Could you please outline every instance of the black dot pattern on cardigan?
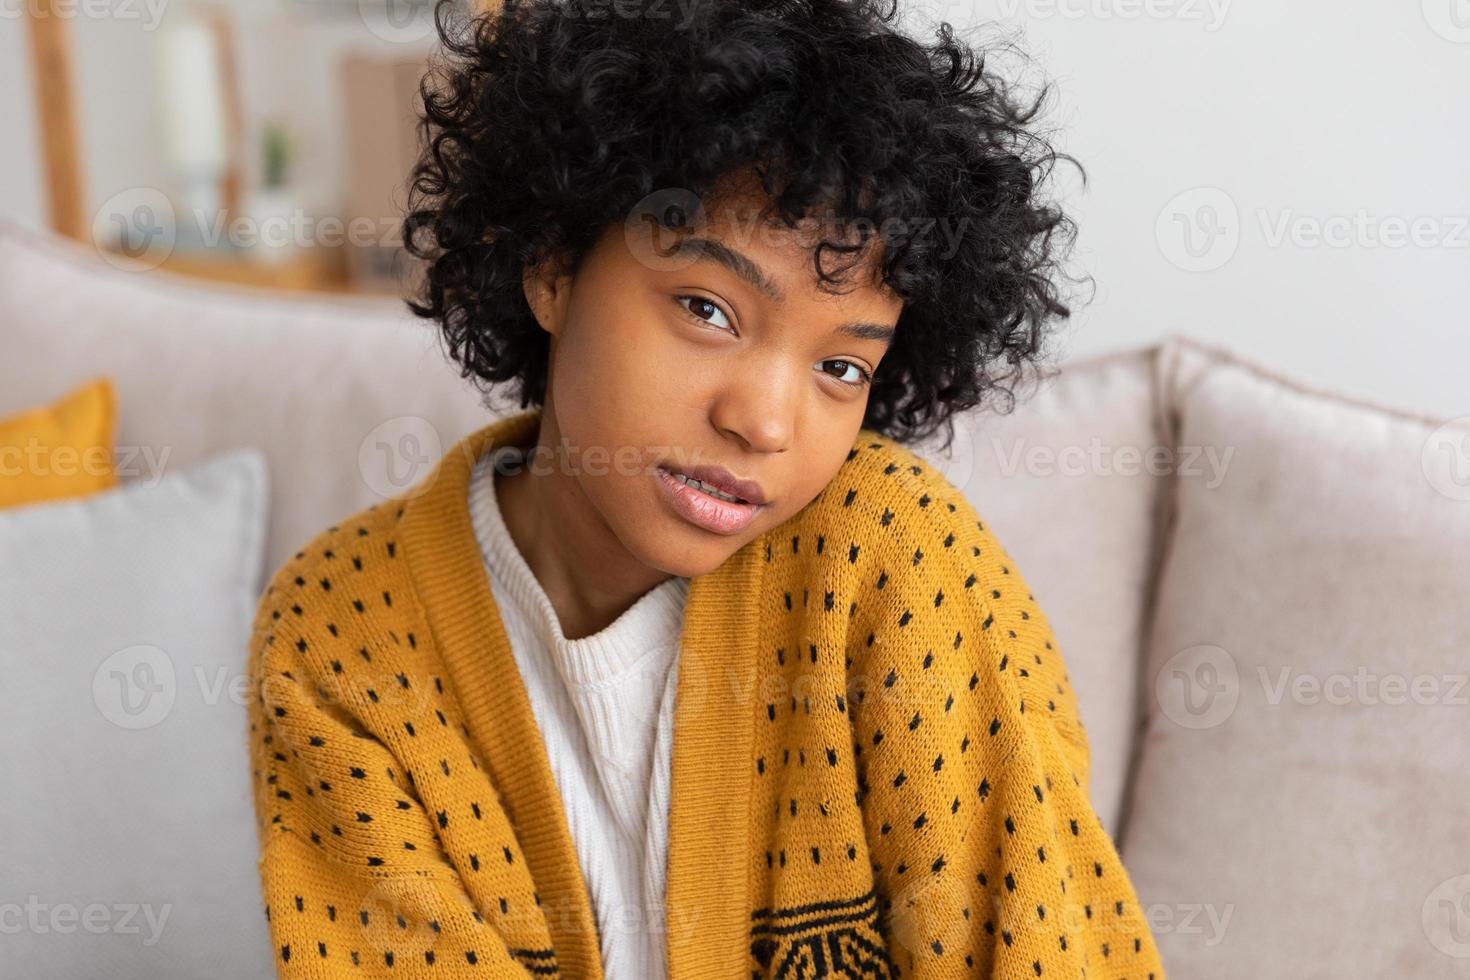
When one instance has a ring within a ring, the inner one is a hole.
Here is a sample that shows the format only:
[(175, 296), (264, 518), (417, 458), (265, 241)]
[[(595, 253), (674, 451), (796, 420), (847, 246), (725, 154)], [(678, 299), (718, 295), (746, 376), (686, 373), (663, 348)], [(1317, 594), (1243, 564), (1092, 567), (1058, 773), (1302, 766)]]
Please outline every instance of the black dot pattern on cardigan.
[[(838, 976), (1163, 978), (1157, 950), (1125, 871), (1087, 798), (1089, 754), (1084, 725), (1051, 627), (1014, 562), (962, 493), (904, 446), (867, 432), (830, 486), (810, 505), (799, 530), (784, 531), (766, 550), (766, 620), (772, 623), (755, 688), (765, 694), (758, 714), (755, 777), (758, 846), (752, 857), (752, 880), (766, 884), (752, 921), (753, 977)], [(831, 880), (836, 868), (844, 872), (845, 889)]]
[(558, 965), (540, 899), (526, 874), (492, 874), (491, 867), (513, 868), (524, 862), (517, 836), (479, 760), (431, 643), (422, 612), (410, 595), (394, 595), (392, 568), (401, 561), (394, 529), (403, 505), (389, 500), (321, 533), (274, 574), (257, 612), (249, 657), (252, 698), (248, 702), (256, 810), (263, 849), (259, 867), (281, 976), (415, 976), (427, 969), (435, 976), (555, 975)]
[[(732, 709), (751, 712), (750, 837), (729, 842), (746, 850), (748, 931), (740, 952), (752, 980), (824, 977), (1047, 977), (1163, 980), (1157, 950), (1119, 857), (1088, 803), (1088, 743), (1062, 657), (1046, 618), (1011, 558), (961, 493), (905, 447), (864, 430), (835, 479), (802, 513), (756, 540), (761, 587), (758, 641)], [(250, 737), (265, 905), (280, 976), (567, 976), (548, 924), (565, 910), (544, 903), (521, 846), (545, 821), (512, 820), (473, 740), (404, 560), (399, 531), (405, 503), (395, 498), (319, 533), (275, 573), (257, 611), (250, 649)]]

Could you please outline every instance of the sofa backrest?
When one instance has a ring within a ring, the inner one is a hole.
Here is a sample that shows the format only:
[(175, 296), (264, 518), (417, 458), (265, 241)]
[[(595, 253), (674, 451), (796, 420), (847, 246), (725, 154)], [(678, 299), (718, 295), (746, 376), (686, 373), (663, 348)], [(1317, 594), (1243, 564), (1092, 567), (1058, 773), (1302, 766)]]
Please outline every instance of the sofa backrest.
[(223, 449), (251, 445), (266, 452), (271, 484), (271, 510), (266, 569), (274, 570), (317, 531), (413, 483), (454, 441), (491, 418), (475, 388), (461, 378), (441, 351), (432, 325), (409, 314), (401, 301), (369, 296), (320, 297), (211, 284), (160, 271), (142, 272), (116, 267), (91, 247), (0, 221), (0, 415), (50, 401), (91, 376), (108, 375), (117, 391), (119, 480), (158, 479), (166, 468), (184, 468)]

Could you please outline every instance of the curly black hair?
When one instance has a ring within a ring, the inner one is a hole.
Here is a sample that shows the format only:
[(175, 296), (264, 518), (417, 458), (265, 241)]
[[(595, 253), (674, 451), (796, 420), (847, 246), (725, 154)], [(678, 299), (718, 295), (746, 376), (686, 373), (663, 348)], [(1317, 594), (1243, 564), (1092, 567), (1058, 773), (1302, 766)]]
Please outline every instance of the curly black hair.
[[(758, 173), (772, 211), (789, 226), (823, 207), (859, 228), (859, 244), (845, 234), (812, 247), (818, 283), (836, 282), (822, 263), (823, 252), (861, 253), (871, 228), (903, 228), (882, 240), (881, 280), (904, 301), (894, 340), (873, 378), (863, 425), (901, 441), (924, 439), (943, 425), (953, 440), (952, 414), (978, 405), (990, 390), (1015, 398), (1004, 383), (1040, 362), (1049, 318), (1071, 316), (1058, 291), (1064, 251), (1075, 239), (1075, 224), (1038, 191), (1059, 155), (1032, 125), (1048, 89), (1026, 105), (978, 52), (941, 21), (931, 46), (904, 35), (893, 24), (898, 7), (862, 0), (508, 0), (498, 9), (455, 20), (451, 0), (439, 0), (434, 12), (442, 49), (419, 85), (421, 154), (412, 172), (402, 236), (407, 253), (425, 262), (407, 305), (418, 316), (437, 320), (449, 355), (488, 396), (495, 383), (515, 380), (521, 407), (545, 402), (549, 344), (524, 298), (523, 271), (555, 253), (569, 257), (574, 271), (603, 231), (656, 191), (675, 187), (716, 198), (731, 173)], [(934, 216), (964, 233), (947, 242), (915, 216)]]

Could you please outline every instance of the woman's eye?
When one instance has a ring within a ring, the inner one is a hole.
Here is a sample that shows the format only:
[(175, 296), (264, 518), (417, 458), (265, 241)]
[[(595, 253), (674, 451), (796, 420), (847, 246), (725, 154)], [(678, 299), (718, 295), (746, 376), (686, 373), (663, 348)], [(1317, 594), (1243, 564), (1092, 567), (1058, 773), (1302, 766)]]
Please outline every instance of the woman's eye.
[(830, 359), (820, 362), (819, 366), (827, 373), (831, 373), (830, 367), (836, 366), (839, 372), (833, 376), (840, 382), (856, 386), (867, 384), (870, 380), (868, 373), (858, 365), (850, 361), (839, 359)]
[[(728, 317), (719, 305), (703, 297), (692, 295), (675, 296), (675, 301), (683, 308), (697, 321), (710, 324), (724, 330), (733, 331), (733, 326), (730, 322)], [(724, 319), (723, 324), (709, 319), (715, 315)]]

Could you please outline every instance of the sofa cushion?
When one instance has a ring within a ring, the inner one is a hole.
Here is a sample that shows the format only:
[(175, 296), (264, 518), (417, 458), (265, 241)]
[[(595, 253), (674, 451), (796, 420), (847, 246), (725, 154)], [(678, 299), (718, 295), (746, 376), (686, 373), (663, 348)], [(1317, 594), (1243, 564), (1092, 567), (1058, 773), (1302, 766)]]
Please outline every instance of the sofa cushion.
[(35, 502), (88, 495), (114, 486), (117, 478), (113, 470), (113, 442), (116, 423), (114, 391), (108, 378), (96, 376), (46, 404), (32, 407), (0, 420), (0, 509)]
[(210, 284), (160, 271), (132, 271), (103, 260), (95, 249), (0, 221), (0, 323), (5, 324), (6, 350), (0, 361), (0, 416), (43, 402), (97, 374), (109, 375), (116, 387), (118, 410), (117, 453), (114, 460), (119, 480), (156, 482), (165, 470), (190, 466), (223, 448), (254, 446), (266, 452), (273, 478), (267, 566), (275, 569), (304, 541), (333, 522), (412, 485), (459, 438), (490, 418), (476, 390), (460, 377), (441, 350), (431, 323), (412, 317), (400, 301), (363, 296), (315, 297)]
[(7, 761), (0, 815), (0, 872), (5, 904), (0, 974), (17, 977), (105, 977), (129, 980), (175, 977), (264, 980), (272, 974), (272, 955), (254, 870), (258, 843), (251, 797), (245, 701), (245, 646), (261, 586), (268, 474), (260, 452), (246, 449), (225, 453), (152, 484), (132, 483), (74, 500), (51, 501), (0, 511), (0, 674), (10, 695), (0, 725)]
[(1155, 511), (1168, 468), (1159, 461), (1164, 422), (1155, 415), (1152, 348), (1071, 361), (1037, 388), (1017, 388), (1014, 410), (1004, 414), (983, 408), (958, 417), (950, 452), (928, 443), (920, 452), (964, 492), (1022, 571), (1055, 633), (1074, 688), (1091, 750), (1090, 796), (1103, 826), (1117, 839), (1123, 820), (1122, 807), (1138, 722), (1138, 676), (1145, 598), (1153, 567)]
[(1172, 484), (1172, 518), (1148, 651), (1149, 717), (1122, 851), (1172, 977), (1448, 977), (1470, 952), (1460, 911), (1470, 904), (1470, 866), (1464, 865), (1465, 814), (1470, 811), (1470, 691), (1466, 685), (1470, 566), (1470, 420), (1443, 423), (1323, 393), (1222, 352), (1179, 347), (1163, 374), (1163, 394), (1178, 411), (1180, 446), (1224, 458), (1223, 474), (1183, 474)]

